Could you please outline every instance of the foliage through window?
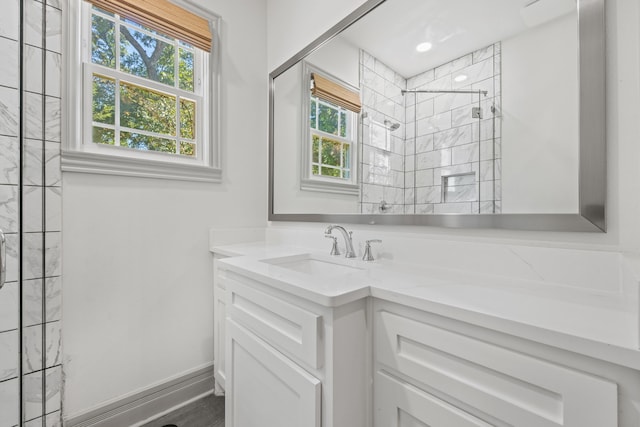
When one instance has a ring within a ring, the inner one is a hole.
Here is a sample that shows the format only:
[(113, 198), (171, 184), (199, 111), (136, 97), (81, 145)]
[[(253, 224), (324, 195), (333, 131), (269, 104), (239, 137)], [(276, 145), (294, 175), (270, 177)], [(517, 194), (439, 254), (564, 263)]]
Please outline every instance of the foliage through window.
[(343, 108), (322, 100), (315, 96), (311, 96), (310, 100), (311, 156), (311, 172), (314, 177), (321, 177), (336, 178), (348, 181), (352, 180), (353, 124), (353, 117), (354, 113)]
[(206, 92), (202, 83), (207, 53), (179, 40), (116, 15), (91, 6), (89, 10), (91, 39), (89, 57), (85, 66), (85, 80), (90, 96), (85, 96), (85, 102), (90, 102), (83, 111), (91, 113), (90, 120), (85, 119), (87, 133), (93, 144), (121, 147), (139, 151), (167, 153), (186, 158), (200, 158), (203, 145), (202, 110), (205, 106)]

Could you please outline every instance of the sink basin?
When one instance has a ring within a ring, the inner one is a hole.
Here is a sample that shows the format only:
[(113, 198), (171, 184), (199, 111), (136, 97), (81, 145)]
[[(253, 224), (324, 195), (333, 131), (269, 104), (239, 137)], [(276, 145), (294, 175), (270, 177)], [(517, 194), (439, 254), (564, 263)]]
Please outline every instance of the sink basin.
[(263, 262), (297, 272), (318, 276), (333, 277), (361, 271), (364, 269), (354, 266), (348, 265), (335, 261), (335, 262), (329, 258), (323, 258), (309, 254), (298, 255), (260, 260)]

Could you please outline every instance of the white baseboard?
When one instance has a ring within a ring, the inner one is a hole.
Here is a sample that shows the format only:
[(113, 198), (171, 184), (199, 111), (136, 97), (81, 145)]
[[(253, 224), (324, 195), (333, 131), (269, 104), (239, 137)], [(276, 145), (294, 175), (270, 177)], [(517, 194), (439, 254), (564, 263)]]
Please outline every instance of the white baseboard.
[(208, 365), (202, 368), (166, 382), (126, 397), (70, 419), (65, 420), (64, 427), (119, 427), (132, 426), (163, 414), (169, 409), (179, 406), (199, 396), (212, 392), (214, 388), (214, 372), (213, 365)]

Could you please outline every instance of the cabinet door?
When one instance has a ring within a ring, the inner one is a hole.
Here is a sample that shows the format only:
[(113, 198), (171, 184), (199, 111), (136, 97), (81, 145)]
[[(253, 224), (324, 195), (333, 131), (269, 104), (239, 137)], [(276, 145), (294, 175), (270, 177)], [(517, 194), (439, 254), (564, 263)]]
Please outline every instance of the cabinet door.
[[(416, 394), (448, 401), (442, 408), (463, 411), (469, 415), (489, 420), (499, 420), (498, 425), (511, 425), (521, 427), (617, 427), (617, 385), (604, 379), (475, 338), (470, 335), (451, 331), (386, 311), (378, 311), (375, 316), (375, 356), (380, 375), (376, 375), (376, 379), (383, 378), (383, 384), (374, 384), (374, 394), (381, 393), (388, 382), (385, 377), (394, 377), (404, 388), (416, 390)], [(457, 425), (485, 425), (426, 422), (431, 427)]]
[(226, 427), (321, 427), (321, 382), (265, 342), (232, 320), (227, 319), (227, 353), (226, 410)]
[(377, 372), (374, 379), (376, 389), (374, 406), (375, 404), (374, 427), (490, 427), (492, 426), (468, 413), (413, 386), (383, 372)]

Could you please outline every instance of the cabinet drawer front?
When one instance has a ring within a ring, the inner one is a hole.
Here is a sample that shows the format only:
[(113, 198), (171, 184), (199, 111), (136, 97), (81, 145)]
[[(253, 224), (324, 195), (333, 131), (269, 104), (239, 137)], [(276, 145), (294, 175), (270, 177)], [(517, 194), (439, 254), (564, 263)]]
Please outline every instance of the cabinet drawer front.
[(319, 341), (319, 331), (321, 326), (322, 316), (309, 312), (281, 299), (235, 280), (227, 276), (225, 280), (227, 287), (227, 312), (229, 317), (248, 328), (274, 346), (299, 359), (313, 368), (317, 369), (321, 367), (321, 345)]
[(491, 427), (491, 425), (463, 411), (458, 408), (415, 387), (381, 372), (377, 372), (374, 378), (376, 390), (374, 403), (376, 410), (374, 418), (374, 427)]
[(230, 319), (227, 323), (228, 329), (228, 345), (227, 356), (229, 360), (227, 386), (226, 425), (232, 427), (262, 427), (267, 426), (290, 427), (321, 427), (321, 382), (292, 361), (247, 330)]
[(447, 395), (507, 424), (520, 426), (545, 427), (567, 426), (582, 427), (617, 427), (617, 384), (531, 356), (526, 355), (500, 346), (385, 311), (376, 311), (375, 344), (376, 358), (378, 362), (420, 383), (424, 389)]

